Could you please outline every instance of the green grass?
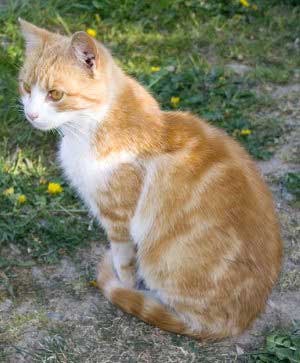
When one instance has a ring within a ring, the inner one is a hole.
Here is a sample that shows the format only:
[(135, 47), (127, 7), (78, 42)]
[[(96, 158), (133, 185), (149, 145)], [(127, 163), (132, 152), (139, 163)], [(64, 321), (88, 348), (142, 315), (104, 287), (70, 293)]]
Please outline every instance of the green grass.
[(286, 174), (281, 181), (283, 185), (289, 193), (294, 194), (298, 201), (300, 201), (300, 172), (290, 172)]
[[(2, 193), (1, 198), (0, 225), (1, 241), (17, 243), (25, 254), (45, 260), (52, 261), (59, 255), (67, 253), (86, 241), (99, 238), (100, 232), (87, 216), (87, 212), (79, 203), (77, 198), (65, 184), (52, 163), (47, 163), (45, 157), (38, 155), (36, 160), (31, 160), (35, 155), (19, 149), (14, 153), (0, 159)], [(48, 181), (61, 183), (63, 187), (63, 192), (59, 194), (48, 194), (47, 187)], [(15, 191), (9, 195), (4, 195), (3, 189), (8, 186)], [(27, 201), (21, 204), (18, 200), (19, 195), (26, 195)]]
[(78, 361), (78, 355), (79, 348), (69, 339), (57, 334), (52, 334), (41, 341), (40, 347), (33, 352), (34, 353), (30, 353), (25, 349), (19, 348), (17, 351), (21, 356), (30, 357), (31, 361), (36, 363), (41, 362), (66, 363), (72, 363)]
[(272, 334), (270, 332), (266, 337), (265, 346), (258, 351), (259, 352), (254, 352), (249, 355), (250, 359), (250, 362), (257, 363), (298, 363), (300, 360), (300, 332), (299, 328), (296, 328), (291, 331), (278, 331)]
[[(202, 6), (195, 0), (166, 0), (157, 2), (125, 0), (121, 1), (81, 1), (43, 0), (23, 1), (12, 0), (0, 6), (0, 117), (1, 121), (0, 136), (0, 248), (14, 242), (25, 256), (51, 261), (71, 252), (78, 246), (98, 237), (101, 232), (91, 223), (87, 213), (74, 194), (63, 180), (55, 162), (56, 135), (43, 133), (32, 129), (25, 120), (18, 105), (17, 84), (17, 74), (23, 58), (23, 43), (17, 20), (19, 16), (38, 25), (67, 34), (90, 27), (97, 30), (97, 38), (107, 44), (125, 70), (138, 79), (158, 98), (164, 109), (173, 109), (170, 100), (172, 96), (181, 97), (177, 109), (192, 111), (233, 135), (258, 159), (269, 159), (284, 126), (281, 120), (266, 116), (273, 102), (266, 97), (258, 96), (255, 91), (257, 86), (269, 81), (280, 83), (291, 81), (300, 64), (296, 35), (300, 30), (300, 7), (283, 5), (267, 6), (267, 1), (257, 2), (258, 10), (245, 9), (235, 1), (235, 6), (208, 2)], [(250, 72), (240, 77), (224, 66), (231, 62), (239, 62), (252, 67)], [(40, 184), (41, 179), (62, 183), (64, 190), (60, 195), (48, 195), (47, 184)], [(21, 193), (27, 197), (26, 203), (21, 204), (16, 200)], [(14, 187), (14, 193), (8, 197), (2, 194), (9, 187)], [(160, 66), (160, 71), (151, 74), (151, 66)], [(248, 128), (252, 133), (243, 136), (240, 131)]]

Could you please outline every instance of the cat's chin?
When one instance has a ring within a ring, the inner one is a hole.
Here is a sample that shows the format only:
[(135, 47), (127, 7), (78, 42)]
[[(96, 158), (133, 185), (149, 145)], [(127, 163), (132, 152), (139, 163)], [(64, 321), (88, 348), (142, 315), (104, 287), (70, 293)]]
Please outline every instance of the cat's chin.
[(33, 121), (28, 119), (28, 120), (33, 127), (40, 130), (45, 131), (49, 131), (58, 127), (57, 125), (47, 122), (37, 121)]

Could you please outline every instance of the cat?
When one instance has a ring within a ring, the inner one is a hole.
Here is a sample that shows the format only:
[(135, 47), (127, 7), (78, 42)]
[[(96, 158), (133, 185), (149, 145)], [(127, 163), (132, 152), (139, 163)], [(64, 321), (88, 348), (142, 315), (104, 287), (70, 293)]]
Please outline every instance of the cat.
[[(110, 248), (100, 261), (97, 282), (105, 297), (125, 311), (161, 329), (202, 339), (217, 340), (237, 335), (244, 331), (264, 309), (269, 294), (278, 277), (281, 265), (282, 247), (279, 228), (271, 195), (247, 152), (227, 134), (188, 112), (163, 112), (153, 96), (135, 80), (124, 73), (104, 46), (81, 30), (70, 37), (47, 31), (20, 19), (21, 29), (26, 43), (25, 60), (19, 75), (21, 98), (27, 120), (36, 128), (43, 130), (59, 129), (62, 134), (59, 149), (59, 160), (66, 177), (104, 228), (110, 242)], [(138, 289), (138, 280), (142, 279), (145, 289)]]

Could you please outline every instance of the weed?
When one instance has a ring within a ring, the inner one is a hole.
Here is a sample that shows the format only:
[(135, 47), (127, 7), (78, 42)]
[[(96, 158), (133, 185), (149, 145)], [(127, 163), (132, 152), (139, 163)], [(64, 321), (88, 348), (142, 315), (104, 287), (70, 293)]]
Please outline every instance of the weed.
[(288, 192), (295, 195), (298, 200), (300, 200), (300, 172), (296, 173), (292, 172), (288, 172), (284, 177), (282, 181), (284, 185), (284, 186)]
[(300, 333), (299, 329), (296, 329), (288, 333), (284, 332), (277, 332), (273, 334), (267, 335), (266, 340), (265, 347), (258, 352), (250, 354), (251, 362), (258, 363), (298, 363), (300, 360)]

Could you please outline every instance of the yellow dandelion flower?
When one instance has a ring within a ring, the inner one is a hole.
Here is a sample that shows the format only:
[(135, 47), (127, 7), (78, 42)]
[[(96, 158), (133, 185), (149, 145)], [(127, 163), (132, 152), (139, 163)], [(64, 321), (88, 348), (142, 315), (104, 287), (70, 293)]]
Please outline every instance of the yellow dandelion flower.
[(3, 192), (4, 195), (7, 196), (14, 194), (14, 188), (12, 187), (5, 189)]
[(22, 194), (18, 196), (18, 202), (21, 204), (25, 203), (27, 201), (27, 197), (23, 194)]
[(152, 74), (153, 73), (160, 71), (161, 68), (158, 66), (152, 66), (150, 70), (151, 70)]
[(48, 184), (48, 188), (47, 190), (49, 194), (58, 194), (62, 192), (63, 190), (62, 186), (58, 183), (55, 183), (51, 182)]
[(240, 4), (243, 6), (248, 8), (250, 5), (248, 1), (246, 0), (240, 0)]
[(89, 281), (89, 285), (93, 287), (97, 287), (98, 285), (97, 286), (97, 281), (95, 280), (91, 280), (93, 281)]
[(90, 28), (89, 27), (86, 31), (87, 34), (93, 37), (96, 37), (97, 33), (95, 29)]
[(258, 10), (258, 6), (255, 4), (253, 4), (252, 7), (253, 10), (256, 11)]
[(173, 107), (177, 107), (180, 101), (180, 97), (178, 97), (172, 96), (170, 101)]
[(249, 129), (242, 129), (240, 133), (242, 136), (247, 136), (251, 134), (253, 132)]
[(4, 173), (8, 173), (9, 171), (9, 166), (8, 165), (4, 165), (3, 167), (3, 171)]

